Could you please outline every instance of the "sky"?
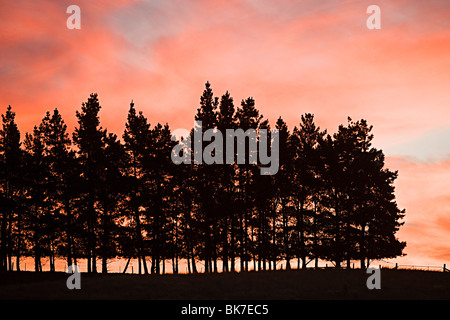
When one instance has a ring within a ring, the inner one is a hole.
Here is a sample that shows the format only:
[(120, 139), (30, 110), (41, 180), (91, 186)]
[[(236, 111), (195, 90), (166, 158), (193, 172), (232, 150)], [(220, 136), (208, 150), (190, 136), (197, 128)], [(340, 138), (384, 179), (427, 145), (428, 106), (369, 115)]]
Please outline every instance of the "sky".
[[(114, 1), (98, 0), (42, 1), (26, 0), (9, 1), (0, 0), (0, 113), (4, 113), (8, 105), (13, 106), (22, 136), (40, 122), (47, 111), (57, 107), (71, 130), (76, 126), (75, 112), (93, 91), (98, 93), (102, 109), (100, 113), (102, 126), (119, 135), (123, 132), (129, 105), (132, 98), (138, 110), (142, 110), (152, 124), (168, 123), (172, 129), (192, 127), (194, 117), (205, 82), (209, 81), (217, 97), (229, 90), (237, 106), (242, 99), (253, 97), (260, 112), (273, 124), (280, 115), (292, 130), (299, 122), (301, 113), (314, 113), (317, 124), (331, 133), (336, 131), (339, 124), (346, 124), (348, 115), (355, 120), (365, 118), (374, 128), (374, 146), (385, 151), (387, 168), (399, 171), (399, 177), (395, 183), (398, 206), (406, 209), (405, 224), (397, 235), (401, 241), (407, 241), (406, 256), (395, 260), (401, 264), (434, 265), (450, 264), (450, 2), (441, 0), (373, 0), (369, 1), (305, 0), (124, 0)], [(366, 25), (368, 6), (374, 4), (381, 8), (381, 30), (369, 30)], [(81, 29), (68, 29), (66, 23), (71, 14), (65, 11), (73, 3), (81, 8)]]

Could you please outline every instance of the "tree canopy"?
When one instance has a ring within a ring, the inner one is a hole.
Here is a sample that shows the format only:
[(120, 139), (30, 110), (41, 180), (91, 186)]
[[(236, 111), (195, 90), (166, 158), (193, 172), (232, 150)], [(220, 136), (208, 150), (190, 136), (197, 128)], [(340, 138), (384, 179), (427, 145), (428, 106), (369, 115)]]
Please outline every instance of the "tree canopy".
[[(97, 272), (97, 261), (101, 259), (101, 272), (108, 272), (107, 261), (112, 258), (138, 259), (139, 273), (165, 273), (165, 261), (171, 261), (174, 273), (179, 271), (179, 261), (186, 260), (188, 272), (199, 272), (198, 261), (204, 262), (204, 272), (229, 271), (254, 269), (258, 270), (275, 269), (277, 262), (284, 260), (288, 269), (296, 259), (298, 267), (306, 268), (311, 261), (317, 268), (319, 260), (331, 262), (336, 268), (349, 267), (352, 261), (359, 261), (362, 268), (366, 267), (371, 259), (391, 258), (402, 255), (406, 244), (395, 237), (405, 213), (396, 203), (394, 183), (399, 173), (385, 167), (385, 157), (382, 151), (372, 146), (373, 137), (372, 126), (363, 119), (355, 121), (350, 118), (332, 136), (316, 125), (313, 113), (300, 114), (298, 125), (290, 130), (281, 116), (273, 126), (279, 132), (279, 171), (274, 175), (259, 175), (262, 162), (240, 164), (223, 161), (209, 165), (204, 163), (176, 164), (171, 161), (171, 153), (176, 143), (168, 124), (151, 125), (145, 115), (131, 102), (124, 132), (119, 136), (102, 128), (99, 113), (101, 106), (97, 94), (93, 93), (75, 114), (79, 122), (71, 137), (58, 109), (46, 113), (40, 124), (21, 141), (20, 134), (11, 105), (3, 115), (0, 131), (0, 271), (13, 270), (13, 259), (18, 270), (21, 257), (34, 257), (36, 271), (42, 271), (41, 259), (49, 258), (51, 271), (55, 271), (55, 258), (64, 258), (68, 265), (76, 264), (78, 259), (86, 259), (88, 272)], [(220, 97), (215, 97), (211, 85), (207, 81), (194, 119), (202, 122), (202, 130), (214, 128), (224, 132), (228, 129), (271, 129), (270, 122), (258, 111), (255, 98), (245, 98), (238, 107), (228, 91)], [(252, 142), (250, 137), (243, 146), (247, 151)]]

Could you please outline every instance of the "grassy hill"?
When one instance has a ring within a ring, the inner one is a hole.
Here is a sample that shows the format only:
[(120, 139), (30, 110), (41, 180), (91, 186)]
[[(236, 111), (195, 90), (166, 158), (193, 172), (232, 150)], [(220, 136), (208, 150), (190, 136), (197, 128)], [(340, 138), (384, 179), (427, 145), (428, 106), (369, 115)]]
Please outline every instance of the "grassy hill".
[(140, 299), (185, 300), (189, 299), (202, 300), (218, 299), (237, 300), (269, 299), (273, 300), (336, 299), (450, 299), (450, 273), (406, 270), (381, 270), (381, 290), (369, 290), (365, 284), (369, 275), (360, 270), (327, 270), (307, 270), (273, 271), (218, 274), (171, 275), (89, 274), (81, 273), (81, 290), (69, 290), (66, 286), (67, 274), (63, 273), (6, 272), (0, 274), (0, 299)]

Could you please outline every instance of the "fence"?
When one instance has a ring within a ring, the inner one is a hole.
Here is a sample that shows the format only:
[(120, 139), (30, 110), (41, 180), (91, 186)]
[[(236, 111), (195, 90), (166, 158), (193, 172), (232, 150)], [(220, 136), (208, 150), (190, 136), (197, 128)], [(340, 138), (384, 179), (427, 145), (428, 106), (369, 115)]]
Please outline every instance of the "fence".
[[(381, 269), (417, 270), (441, 272), (450, 272), (447, 263), (440, 266), (434, 265), (416, 265), (400, 264), (381, 259), (371, 261), (370, 267), (377, 267)], [(108, 261), (108, 272), (117, 273), (121, 273), (123, 272), (126, 261), (122, 259), (114, 259)], [(28, 257), (21, 261), (21, 271), (34, 271), (34, 261)], [(56, 270), (65, 272), (67, 269), (66, 261), (62, 259), (56, 259)], [(134, 273), (138, 272), (138, 268), (137, 261), (132, 261), (129, 266), (127, 273)], [(328, 262), (320, 262), (318, 269), (328, 269), (335, 268), (335, 265)], [(179, 270), (180, 273), (188, 273), (188, 269), (186, 265), (185, 261), (180, 261)], [(286, 261), (277, 261), (276, 270), (286, 270)], [(165, 273), (172, 273), (170, 261), (166, 261)], [(81, 268), (82, 272), (85, 272), (85, 263), (84, 259), (80, 259), (78, 264)], [(203, 265), (201, 261), (197, 261), (197, 269), (199, 272), (203, 272)], [(48, 262), (44, 259), (42, 263), (43, 269), (44, 271), (48, 271)], [(292, 264), (291, 269), (298, 269), (298, 265)], [(354, 269), (358, 267), (353, 262), (351, 268)], [(249, 272), (254, 270), (249, 263)], [(307, 269), (315, 269), (311, 266), (308, 266)], [(240, 272), (238, 264), (236, 271)], [(97, 267), (101, 270), (101, 267), (98, 263)], [(14, 270), (14, 262), (11, 270)], [(220, 264), (218, 271), (222, 268)], [(341, 267), (344, 269), (347, 267), (343, 266)]]
[(450, 270), (448, 269), (446, 264), (441, 265), (443, 266), (429, 265), (409, 265), (403, 264), (401, 265), (397, 263), (393, 264), (392, 262), (381, 260), (384, 263), (388, 264), (388, 266), (384, 265), (379, 265), (379, 268), (391, 269), (414, 270), (435, 271), (450, 272)]

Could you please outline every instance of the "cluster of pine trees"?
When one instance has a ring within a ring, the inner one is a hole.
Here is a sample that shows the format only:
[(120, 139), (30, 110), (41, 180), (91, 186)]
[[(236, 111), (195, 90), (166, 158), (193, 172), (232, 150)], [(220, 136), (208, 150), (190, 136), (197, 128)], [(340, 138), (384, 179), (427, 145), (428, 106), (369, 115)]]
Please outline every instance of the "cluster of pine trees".
[[(166, 260), (172, 261), (173, 272), (177, 273), (181, 259), (187, 261), (188, 272), (197, 272), (199, 260), (207, 272), (223, 271), (248, 270), (251, 263), (256, 270), (274, 269), (280, 260), (285, 260), (288, 269), (295, 258), (303, 268), (310, 263), (317, 267), (319, 260), (330, 261), (338, 268), (358, 259), (364, 269), (370, 259), (389, 258), (401, 255), (406, 244), (395, 238), (405, 212), (396, 205), (393, 185), (398, 173), (385, 168), (383, 152), (371, 146), (373, 128), (363, 120), (339, 126), (337, 133), (331, 135), (317, 127), (311, 114), (303, 114), (299, 124), (291, 132), (280, 117), (274, 126), (280, 133), (280, 166), (277, 175), (259, 175), (259, 164), (212, 164), (175, 165), (170, 159), (174, 144), (169, 126), (158, 124), (152, 127), (146, 117), (131, 102), (124, 132), (121, 138), (101, 127), (99, 118), (100, 104), (96, 94), (92, 94), (76, 114), (78, 124), (71, 137), (58, 110), (47, 112), (41, 123), (22, 139), (10, 106), (3, 115), (0, 137), (0, 270), (12, 270), (13, 260), (18, 271), (20, 257), (34, 257), (36, 271), (42, 271), (42, 259), (48, 259), (51, 270), (55, 271), (55, 258), (65, 258), (68, 265), (76, 264), (78, 259), (87, 259), (87, 272), (97, 272), (97, 261), (101, 259), (101, 272), (107, 272), (108, 259), (119, 257), (138, 260), (139, 273), (163, 273)], [(244, 99), (237, 109), (228, 91), (219, 98), (214, 96), (210, 84), (206, 84), (195, 119), (202, 122), (204, 128), (233, 129), (270, 129), (269, 121), (265, 120), (256, 107), (253, 98)]]

